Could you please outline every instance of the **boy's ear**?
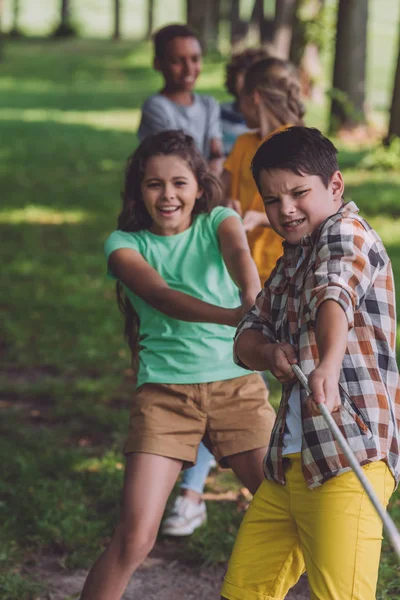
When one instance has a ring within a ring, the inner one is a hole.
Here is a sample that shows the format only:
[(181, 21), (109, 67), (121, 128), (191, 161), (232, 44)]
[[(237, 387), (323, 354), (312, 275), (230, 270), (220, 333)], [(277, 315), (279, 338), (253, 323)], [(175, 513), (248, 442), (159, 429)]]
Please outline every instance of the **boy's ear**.
[(330, 184), (333, 195), (334, 200), (342, 201), (343, 196), (344, 192), (344, 184), (343, 177), (340, 171), (338, 170), (339, 171), (335, 171), (331, 177)]

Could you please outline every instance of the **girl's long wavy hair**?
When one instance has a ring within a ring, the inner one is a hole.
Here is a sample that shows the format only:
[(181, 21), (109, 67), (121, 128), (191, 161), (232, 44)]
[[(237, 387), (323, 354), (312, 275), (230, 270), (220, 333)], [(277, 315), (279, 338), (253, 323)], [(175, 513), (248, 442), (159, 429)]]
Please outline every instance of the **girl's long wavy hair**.
[(274, 57), (270, 57), (259, 61), (250, 66), (245, 75), (243, 91), (248, 95), (257, 90), (260, 94), (262, 101), (265, 106), (275, 118), (280, 126), (287, 125), (300, 126), (304, 125), (303, 118), (305, 111), (300, 92), (300, 85), (297, 73), (295, 67), (289, 62)]
[[(126, 170), (124, 188), (122, 194), (123, 206), (118, 218), (118, 229), (127, 232), (135, 232), (150, 228), (153, 223), (144, 203), (142, 193), (142, 183), (147, 163), (149, 159), (155, 156), (175, 156), (184, 161), (195, 177), (202, 194), (196, 201), (192, 213), (193, 217), (203, 213), (210, 213), (213, 208), (222, 202), (222, 189), (218, 180), (210, 173), (206, 162), (197, 148), (192, 137), (179, 130), (165, 131), (145, 139), (128, 159)], [(140, 324), (139, 317), (128, 298), (121, 282), (117, 281), (116, 292), (118, 305), (125, 318), (124, 335), (128, 342), (132, 355), (132, 366), (136, 377), (138, 368), (139, 346), (139, 332)]]

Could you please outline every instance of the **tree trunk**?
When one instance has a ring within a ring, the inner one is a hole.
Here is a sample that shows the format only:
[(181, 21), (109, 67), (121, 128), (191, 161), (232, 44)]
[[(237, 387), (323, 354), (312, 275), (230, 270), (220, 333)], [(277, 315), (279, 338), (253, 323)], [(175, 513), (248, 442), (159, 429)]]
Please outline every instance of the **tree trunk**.
[(276, 0), (273, 41), (273, 47), (275, 55), (285, 60), (289, 58), (290, 49), (293, 32), (293, 27), (295, 19), (298, 2), (298, 0)]
[(251, 32), (254, 32), (255, 37), (258, 37), (258, 43), (261, 44), (262, 39), (263, 35), (264, 13), (264, 0), (255, 0), (249, 24)]
[(120, 0), (114, 0), (114, 26), (113, 39), (115, 40), (119, 40), (121, 36), (120, 28), (121, 18), (121, 7)]
[(388, 135), (388, 141), (394, 136), (400, 137), (400, 31), (399, 33), (399, 50), (397, 62), (393, 92), (390, 115), (390, 119)]
[(215, 50), (218, 48), (218, 38), (220, 14), (220, 8), (221, 0), (204, 0), (201, 2), (198, 0), (187, 0), (187, 22), (196, 32), (198, 34), (203, 46), (204, 51)]
[(12, 25), (10, 32), (11, 37), (19, 37), (21, 34), (18, 27), (20, 12), (20, 0), (14, 0), (12, 10), (12, 16), (13, 20)]
[(248, 30), (248, 24), (240, 19), (240, 0), (231, 0), (230, 5), (230, 11), (229, 15), (230, 25), (230, 30), (231, 50), (232, 54), (239, 51), (240, 47), (247, 38)]
[(61, 26), (64, 27), (68, 27), (69, 23), (69, 11), (70, 7), (69, 4), (69, 0), (61, 0)]
[(330, 131), (334, 132), (342, 127), (351, 128), (365, 121), (365, 83), (366, 61), (368, 9), (368, 0), (339, 0), (336, 36), (336, 45), (334, 69), (330, 125)]
[(57, 38), (57, 37), (62, 38), (70, 36), (75, 36), (76, 32), (70, 21), (70, 4), (69, 0), (61, 0), (60, 9), (60, 23), (52, 35)]
[[(324, 91), (322, 85), (321, 44), (309, 39), (308, 30), (309, 24), (318, 25), (321, 29), (324, 25), (322, 21), (325, 0), (300, 0), (295, 17), (291, 44), (289, 56), (289, 60), (298, 67), (299, 71), (301, 86), (303, 95), (314, 100), (319, 104), (322, 104), (324, 100)], [(306, 15), (301, 14), (303, 9), (306, 9)]]
[(151, 39), (153, 31), (154, 25), (155, 0), (147, 0), (147, 26), (146, 39)]
[(2, 27), (3, 7), (3, 0), (0, 0), (0, 62), (3, 62), (4, 58), (4, 36)]

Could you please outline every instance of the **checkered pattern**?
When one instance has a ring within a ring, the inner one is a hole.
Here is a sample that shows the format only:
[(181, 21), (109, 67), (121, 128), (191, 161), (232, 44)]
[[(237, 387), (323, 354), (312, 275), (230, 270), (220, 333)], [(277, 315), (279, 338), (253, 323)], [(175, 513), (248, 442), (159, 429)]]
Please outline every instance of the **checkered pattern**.
[[(296, 348), (301, 369), (308, 376), (318, 364), (318, 351), (315, 334), (315, 321), (319, 306), (327, 299), (336, 300), (343, 308), (349, 324), (348, 344), (341, 370), (340, 381), (342, 405), (340, 411), (333, 413), (334, 418), (360, 463), (364, 464), (384, 458), (397, 482), (400, 475), (399, 443), (400, 405), (399, 376), (395, 353), (396, 319), (393, 275), (390, 261), (382, 242), (376, 233), (358, 214), (358, 209), (352, 201), (344, 206), (297, 246), (284, 245), (284, 253), (256, 301), (255, 305), (239, 325), (236, 338), (247, 329), (257, 329), (271, 342), (291, 342)], [(303, 428), (302, 457), (304, 476), (310, 488), (318, 486), (330, 478), (348, 470), (348, 462), (321, 417), (312, 417), (307, 408), (305, 391), (301, 389), (301, 407)], [(284, 385), (281, 402), (264, 465), (266, 477), (281, 484), (285, 483), (282, 461), (283, 438), (287, 408), (292, 385)], [(246, 368), (236, 356), (236, 363)]]

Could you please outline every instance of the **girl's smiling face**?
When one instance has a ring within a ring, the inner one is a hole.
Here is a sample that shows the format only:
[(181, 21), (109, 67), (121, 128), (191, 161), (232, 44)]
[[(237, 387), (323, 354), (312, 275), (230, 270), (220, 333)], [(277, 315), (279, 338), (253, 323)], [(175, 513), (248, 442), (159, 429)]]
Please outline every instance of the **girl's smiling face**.
[(333, 173), (326, 187), (320, 177), (316, 175), (298, 175), (294, 172), (282, 169), (271, 169), (270, 171), (262, 170), (260, 174), (260, 185), (265, 209), (272, 228), (290, 244), (299, 244), (303, 236), (311, 233), (329, 217), (337, 212), (343, 203), (344, 184), (340, 170)]
[(150, 158), (147, 162), (141, 186), (141, 191), (144, 204), (152, 220), (150, 231), (158, 235), (169, 236), (183, 232), (190, 227), (192, 220), (192, 212), (197, 199), (201, 197), (202, 193), (195, 176), (185, 160), (175, 155), (157, 155)]

